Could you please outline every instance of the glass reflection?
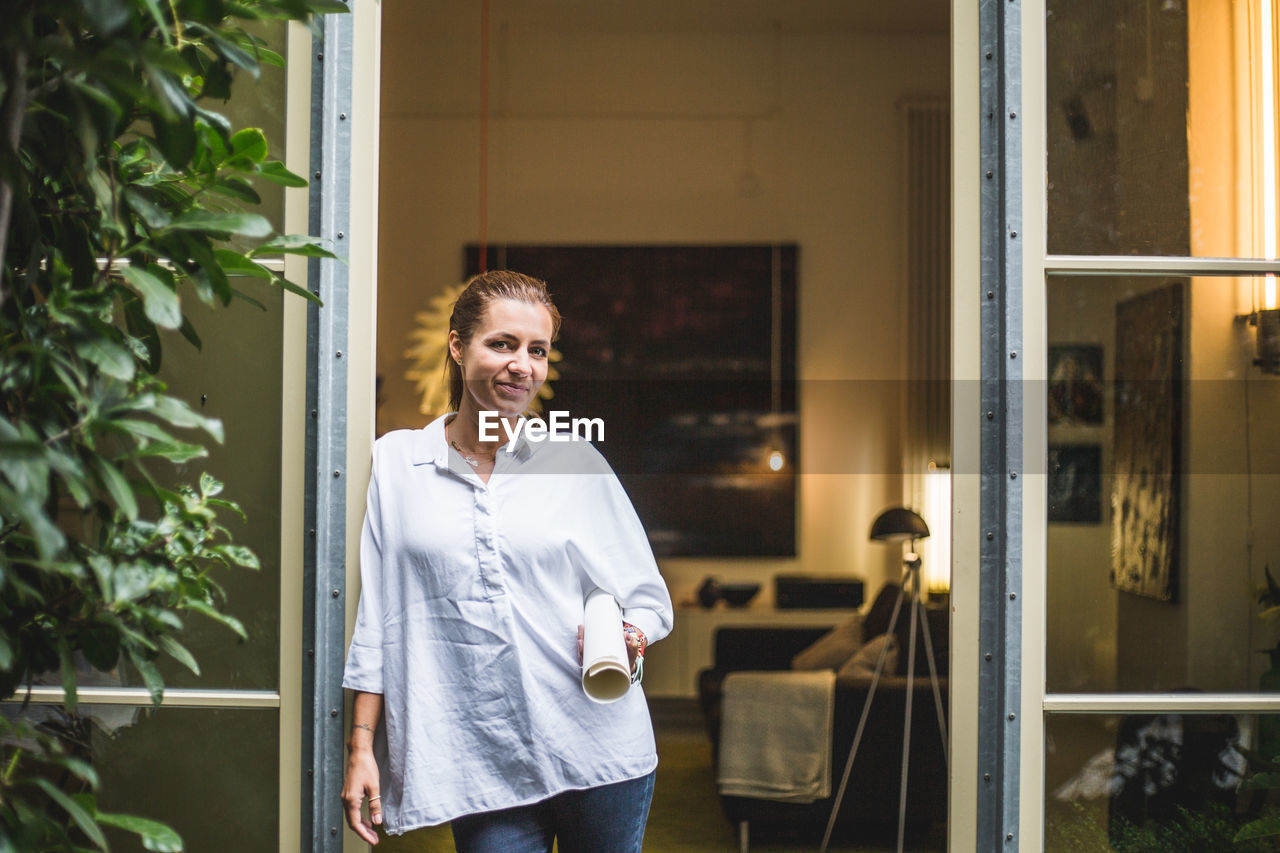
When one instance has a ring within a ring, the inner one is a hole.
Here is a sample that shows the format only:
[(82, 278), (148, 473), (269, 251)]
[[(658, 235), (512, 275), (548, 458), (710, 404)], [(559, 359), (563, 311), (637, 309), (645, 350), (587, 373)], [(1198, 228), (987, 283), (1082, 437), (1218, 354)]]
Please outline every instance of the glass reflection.
[[(227, 610), (244, 624), (249, 636), (248, 642), (204, 616), (189, 614), (181, 641), (192, 651), (201, 667), (200, 677), (164, 655), (157, 662), (169, 687), (272, 689), (277, 686), (279, 662), (281, 445), (282, 341), (282, 292), (254, 279), (234, 278), (231, 284), (265, 304), (266, 310), (239, 299), (227, 307), (211, 310), (194, 298), (184, 298), (183, 308), (203, 341), (199, 351), (176, 333), (164, 334), (161, 378), (197, 412), (223, 420), (225, 443), (206, 442), (210, 456), (177, 466), (159, 462), (154, 468), (159, 481), (195, 483), (206, 470), (226, 485), (222, 496), (239, 504), (247, 519), (226, 512), (221, 519), (238, 542), (251, 548), (262, 563), (259, 571), (235, 567), (215, 570), (215, 580), (227, 591)], [(141, 687), (142, 679), (127, 665), (116, 682)]]
[[(235, 128), (256, 127), (263, 131), (270, 145), (270, 159), (284, 160), (285, 145), (286, 69), (263, 63), (260, 77), (256, 82), (246, 74), (240, 74), (233, 86), (233, 99), (224, 104), (214, 103), (205, 105), (227, 116)], [(256, 179), (252, 183), (262, 202), (251, 210), (266, 217), (276, 231), (283, 232), (284, 210), (284, 188), (269, 181)], [(252, 22), (245, 30), (265, 41), (269, 47), (287, 59), (287, 25), (283, 21)]]
[[(96, 797), (99, 810), (138, 816), (164, 822), (179, 832), (189, 853), (224, 851), (231, 845), (240, 853), (268, 853), (279, 849), (278, 781), (278, 712), (273, 710), (156, 708), (107, 705), (81, 705), (75, 731), (87, 746), (101, 781)], [(62, 710), (53, 706), (5, 704), (2, 711), (34, 721), (66, 722)], [(113, 830), (106, 832), (112, 850), (141, 850), (136, 836)]]
[(1054, 277), (1048, 284), (1048, 383), (1041, 393), (1048, 423), (1047, 686), (1050, 691), (1256, 691), (1271, 662), (1262, 652), (1280, 646), (1280, 622), (1265, 617), (1257, 598), (1268, 564), (1280, 576), (1280, 526), (1270, 523), (1280, 496), (1280, 381), (1255, 365), (1257, 332), (1246, 319), (1259, 290), (1253, 280), (1224, 278), (1183, 279), (1087, 277)]
[(1280, 719), (1274, 715), (1241, 715), (1208, 713), (1118, 716), (1048, 715), (1046, 719), (1045, 853), (1087, 851), (1130, 853), (1153, 851), (1268, 851), (1276, 849), (1275, 837), (1236, 844), (1233, 840), (1242, 827), (1275, 813), (1277, 807), (1268, 802), (1268, 789), (1254, 786), (1265, 780), (1259, 775), (1274, 768), (1266, 756), (1280, 753), (1274, 734)]
[(1272, 0), (1157, 2), (1153, 0), (1050, 0), (1047, 16), (1047, 156), (1048, 252), (1066, 254), (1139, 254), (1212, 257), (1276, 257), (1276, 169), (1275, 30), (1265, 19)]

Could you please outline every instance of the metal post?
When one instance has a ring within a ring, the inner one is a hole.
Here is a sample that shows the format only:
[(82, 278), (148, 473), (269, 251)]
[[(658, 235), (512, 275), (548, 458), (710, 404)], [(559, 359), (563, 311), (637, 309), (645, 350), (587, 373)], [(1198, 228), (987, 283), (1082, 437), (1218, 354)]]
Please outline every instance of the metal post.
[[(304, 565), (303, 771), (304, 775), (302, 837), (312, 852), (337, 853), (342, 847), (343, 814), (340, 801), (343, 767), (343, 698), (341, 685), (345, 632), (347, 373), (348, 269), (343, 261), (311, 259), (307, 286), (323, 300), (323, 307), (308, 306), (306, 526)], [(312, 47), (310, 233), (321, 236), (337, 255), (346, 256), (350, 234), (353, 15), (325, 14)]]
[(1022, 305), (1021, 172), (1021, 9), (1019, 0), (981, 0), (979, 11), (982, 128), (980, 142), (982, 179), (981, 226), (982, 423), (981, 428), (980, 584), (978, 754), (979, 767), (976, 850), (1005, 851), (1018, 849), (1020, 771), (1019, 708), (1021, 693), (1021, 558), (1022, 502), (1021, 475), (1023, 411), (1022, 387)]

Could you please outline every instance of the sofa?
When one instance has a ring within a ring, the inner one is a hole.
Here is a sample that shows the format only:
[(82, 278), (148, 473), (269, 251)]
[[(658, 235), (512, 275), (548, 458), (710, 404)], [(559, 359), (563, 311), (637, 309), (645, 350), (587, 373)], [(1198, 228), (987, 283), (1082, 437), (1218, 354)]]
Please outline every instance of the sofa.
[[(900, 650), (897, 668), (881, 676), (836, 825), (836, 837), (879, 842), (896, 837), (901, 777), (901, 757), (907, 693), (907, 653), (910, 630), (910, 612), (905, 599), (894, 633)], [(721, 795), (723, 812), (738, 829), (741, 849), (746, 851), (749, 837), (788, 838), (808, 842), (822, 838), (872, 680), (864, 674), (841, 674), (836, 678), (832, 737), (831, 796), (804, 804)], [(829, 632), (825, 629), (762, 626), (722, 627), (715, 635), (713, 666), (699, 673), (699, 698), (718, 767), (724, 678), (734, 671), (789, 670), (793, 658)], [(917, 841), (944, 830), (947, 810), (947, 763), (921, 631), (918, 627), (907, 799), (907, 830)], [(948, 608), (926, 607), (944, 714), (947, 710)], [(899, 588), (893, 583), (885, 584), (860, 622), (863, 644), (887, 632)]]

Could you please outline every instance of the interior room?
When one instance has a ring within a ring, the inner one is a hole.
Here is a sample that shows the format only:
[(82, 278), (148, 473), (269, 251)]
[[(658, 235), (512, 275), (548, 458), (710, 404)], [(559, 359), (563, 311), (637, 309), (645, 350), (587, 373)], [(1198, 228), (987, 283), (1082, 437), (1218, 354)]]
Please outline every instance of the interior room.
[[(887, 582), (901, 578), (905, 541), (871, 541), (872, 522), (888, 507), (910, 506), (925, 517), (933, 535), (918, 540), (932, 613), (945, 615), (949, 502), (949, 8), (939, 0), (874, 5), (848, 0), (603, 4), (578, 0), (500, 0), (468, 5), (435, 1), (383, 5), (377, 347), (377, 432), (421, 427), (440, 413), (438, 370), (448, 306), (459, 285), (482, 262), (544, 276), (566, 315), (548, 408), (594, 417), (609, 405), (601, 448), (634, 498), (676, 606), (676, 630), (646, 654), (645, 686), (659, 731), (660, 774), (646, 850), (725, 850), (739, 845), (739, 829), (720, 809), (698, 675), (714, 663), (717, 629), (755, 626), (811, 632), (804, 644), (868, 608)], [(697, 405), (714, 395), (698, 363), (741, 376), (756, 431), (743, 440), (754, 449), (711, 472), (749, 496), (680, 495), (694, 458), (736, 426)], [(776, 579), (799, 574), (829, 584), (794, 607), (778, 600)], [(635, 453), (621, 419), (648, 417), (653, 408), (671, 408), (670, 418), (636, 434), (665, 445)], [(406, 835), (397, 849), (450, 849), (446, 832)], [(834, 849), (875, 849), (894, 840), (838, 836)], [(617, 371), (576, 381), (589, 357), (614, 362)], [(936, 824), (911, 838), (922, 849), (941, 849), (943, 832)], [(675, 323), (675, 330), (627, 341), (631, 329)], [(816, 845), (826, 817), (814, 814), (800, 834)], [(743, 607), (728, 603), (736, 584), (759, 588)], [(781, 850), (794, 842), (759, 836), (750, 849)], [(612, 384), (594, 396), (578, 393), (594, 377)], [(673, 374), (668, 348), (681, 349), (685, 373)], [(945, 667), (946, 618), (935, 627)], [(932, 709), (923, 718), (942, 750)], [(616, 408), (618, 395), (636, 396), (633, 408)], [(945, 779), (932, 798), (945, 809)]]

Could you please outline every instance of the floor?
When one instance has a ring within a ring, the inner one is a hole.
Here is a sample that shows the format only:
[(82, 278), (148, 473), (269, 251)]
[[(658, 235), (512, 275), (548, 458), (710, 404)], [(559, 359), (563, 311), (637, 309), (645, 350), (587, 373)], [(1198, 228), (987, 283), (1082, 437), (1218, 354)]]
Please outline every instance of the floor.
[[(695, 704), (691, 702), (654, 703), (653, 713), (659, 756), (659, 767), (644, 846), (644, 853), (735, 853), (738, 849), (737, 832), (721, 812), (716, 789), (709, 742)], [(455, 853), (448, 827), (417, 831), (401, 837), (384, 837), (376, 853)], [(749, 846), (752, 853), (816, 853), (819, 843), (778, 842), (758, 839)], [(897, 849), (891, 842), (886, 846), (852, 846), (833, 843), (828, 849), (833, 853), (888, 853)], [(907, 846), (912, 853), (945, 849), (945, 843), (939, 840), (928, 846)]]

